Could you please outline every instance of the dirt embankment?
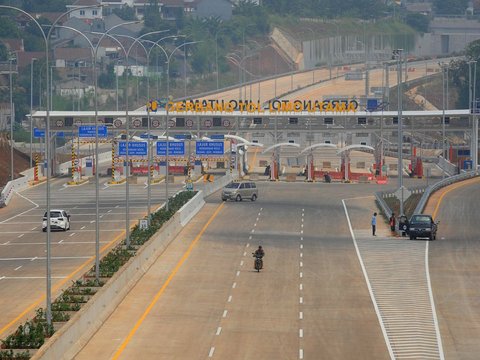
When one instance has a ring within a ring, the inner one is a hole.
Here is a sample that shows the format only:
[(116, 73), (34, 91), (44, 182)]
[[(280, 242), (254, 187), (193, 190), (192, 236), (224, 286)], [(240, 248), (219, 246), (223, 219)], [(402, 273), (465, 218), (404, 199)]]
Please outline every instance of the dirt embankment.
[[(0, 187), (5, 186), (8, 181), (10, 181), (11, 156), (11, 152), (8, 138), (6, 133), (0, 133)], [(14, 178), (17, 178), (21, 176), (19, 173), (29, 168), (30, 161), (29, 156), (21, 152), (14, 149)]]

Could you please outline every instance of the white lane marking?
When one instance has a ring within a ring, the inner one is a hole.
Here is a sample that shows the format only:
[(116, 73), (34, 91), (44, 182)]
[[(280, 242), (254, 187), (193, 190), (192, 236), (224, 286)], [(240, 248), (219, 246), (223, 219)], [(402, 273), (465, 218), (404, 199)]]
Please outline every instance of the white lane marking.
[(215, 347), (211, 347), (210, 351), (209, 352), (209, 356), (210, 358), (213, 357), (214, 351), (215, 351)]
[(299, 265), (301, 266), (299, 267), (303, 267), (303, 262), (301, 260)]
[(303, 224), (304, 221), (303, 217), (303, 215), (301, 220)]
[(304, 212), (304, 210), (306, 209), (302, 208), (302, 212)]
[(302, 338), (303, 338), (303, 329), (299, 329), (299, 337)]
[(75, 235), (77, 233), (73, 233), (69, 235), (71, 237)]
[(259, 221), (259, 217), (257, 217), (256, 219), (257, 223)]
[(301, 225), (301, 228), (305, 227), (304, 226), (303, 222)]
[(106, 212), (109, 213), (113, 211), (111, 209)]
[(58, 190), (59, 191), (65, 191), (63, 190), (67, 189), (68, 185), (67, 184), (63, 184), (62, 186), (63, 187)]
[(246, 256), (247, 253), (245, 252), (244, 251), (243, 256)]
[(93, 220), (89, 222), (91, 223), (91, 224), (95, 222), (95, 220)]
[(262, 214), (259, 212), (258, 215), (259, 216)]
[(248, 242), (246, 246), (248, 248), (250, 245)]
[(300, 244), (300, 249), (303, 249), (303, 244)]
[[(10, 280), (29, 280), (46, 279), (46, 276), (5, 276), (1, 278), (0, 279)], [(67, 278), (67, 276), (51, 276), (52, 279), (63, 279)]]
[(303, 313), (301, 310), (299, 313), (299, 319), (302, 320), (303, 320)]
[(232, 300), (232, 296), (231, 294), (228, 298), (227, 302), (231, 302)]
[(236, 276), (238, 277), (240, 275), (240, 271), (237, 271)]
[(223, 318), (226, 318), (228, 311), (226, 310), (225, 309), (222, 315)]
[(299, 299), (299, 303), (302, 304), (303, 304), (303, 297), (300, 297)]
[(368, 275), (366, 271), (365, 265), (361, 256), (358, 246), (351, 223), (350, 219), (346, 205), (345, 199), (342, 199), (342, 203), (344, 208), (344, 210), (351, 235), (361, 267), (363, 273), (366, 280), (367, 286), (378, 320), (380, 324), (383, 336), (386, 343), (389, 354), (391, 359), (396, 359), (384, 324), (380, 312), (378, 305), (376, 301)]
[(303, 349), (299, 349), (299, 359), (303, 359)]
[[(31, 261), (36, 260), (44, 260), (47, 258), (45, 257), (33, 257), (35, 258), (29, 257), (19, 257), (17, 258), (0, 258), (0, 261), (10, 261), (29, 260)], [(89, 259), (92, 257), (88, 256), (65, 256), (61, 257), (51, 257), (52, 260), (61, 260), (80, 259)]]
[(37, 227), (35, 227), (31, 229), (31, 231), (35, 230)]
[[(252, 236), (249, 236), (249, 240), (252, 240)], [(247, 247), (248, 247), (248, 246), (247, 245)]]
[(63, 239), (59, 241), (58, 244), (62, 244), (64, 240), (65, 239)]
[(238, 283), (234, 282), (232, 286), (233, 289), (236, 288), (236, 284)]
[(11, 242), (9, 241), (6, 242), (1, 245), (7, 245)]
[(19, 266), (13, 270), (15, 271), (20, 270), (18, 269), (22, 268), (22, 265)]
[(120, 205), (116, 205), (115, 208), (119, 208)]
[(253, 229), (252, 228), (251, 233), (254, 233), (256, 231)]
[(301, 230), (300, 233), (303, 234), (303, 230)]
[(20, 238), (24, 236), (26, 234), (23, 233), (19, 235), (18, 238)]
[(3, 277), (0, 277), (0, 280), (5, 279), (5, 276), (1, 276)]
[(244, 261), (243, 260), (240, 262), (240, 266), (243, 266), (244, 265)]
[(303, 290), (303, 284), (300, 284), (299, 286), (299, 290)]
[(82, 230), (87, 226), (82, 226), (81, 229)]
[(261, 212), (263, 210), (263, 206), (260, 210)]
[[(17, 217), (21, 216), (26, 213), (31, 211), (34, 210), (39, 207), (39, 205), (35, 203), (28, 199), (27, 200), (31, 202), (36, 206), (32, 208), (18, 214), (2, 221), (1, 220), (0, 224), (3, 224)], [(19, 195), (23, 197), (23, 196), (18, 193), (17, 194)], [(26, 199), (25, 196), (24, 198)]]
[(303, 278), (303, 272), (300, 272), (299, 276), (300, 274), (300, 278)]
[(441, 360), (445, 360), (443, 349), (442, 340), (439, 327), (438, 320), (435, 307), (433, 295), (431, 284), (429, 269), (429, 243), (427, 240), (426, 244), (425, 261), (425, 268), (428, 286), (428, 290), (432, 312), (433, 317), (436, 336), (437, 338), (439, 355)]
[(303, 253), (300, 253), (300, 257), (302, 258), (303, 257)]
[(217, 336), (220, 335), (222, 328), (220, 327), (218, 327), (216, 333)]
[[(258, 226), (257, 225), (257, 223), (254, 223), (254, 227)], [(253, 230), (252, 231), (253, 233)]]
[(300, 240), (303, 241), (303, 237), (301, 237)]

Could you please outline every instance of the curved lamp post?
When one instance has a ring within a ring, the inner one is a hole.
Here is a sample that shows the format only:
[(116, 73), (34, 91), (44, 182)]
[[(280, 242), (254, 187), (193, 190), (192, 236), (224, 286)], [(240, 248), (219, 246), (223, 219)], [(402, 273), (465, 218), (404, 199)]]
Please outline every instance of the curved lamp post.
[[(47, 226), (46, 233), (47, 237), (46, 252), (46, 281), (46, 316), (47, 324), (51, 325), (52, 321), (51, 304), (51, 241), (50, 210), (50, 176), (51, 172), (50, 155), (50, 112), (49, 89), (48, 75), (49, 63), (49, 40), (53, 29), (58, 22), (65, 16), (79, 9), (79, 8), (72, 9), (62, 14), (55, 19), (47, 34), (46, 34), (38, 21), (29, 13), (19, 8), (5, 5), (0, 5), (0, 9), (7, 9), (20, 12), (26, 16), (36, 24), (43, 38), (45, 46), (47, 80), (46, 88), (47, 92), (46, 118), (45, 147), (47, 162), (46, 200)], [(81, 9), (94, 8), (98, 8), (102, 6), (97, 4), (98, 5), (82, 6)]]

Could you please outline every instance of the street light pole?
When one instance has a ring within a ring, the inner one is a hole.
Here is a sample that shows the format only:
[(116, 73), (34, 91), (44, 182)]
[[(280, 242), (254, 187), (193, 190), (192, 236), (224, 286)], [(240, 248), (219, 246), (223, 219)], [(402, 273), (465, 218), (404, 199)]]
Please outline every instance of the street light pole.
[(38, 59), (32, 57), (31, 62), (31, 76), (30, 81), (31, 79), (30, 98), (30, 168), (34, 167), (33, 166), (32, 156), (33, 136), (33, 120), (32, 116), (33, 108), (33, 69), (34, 61)]
[(398, 102), (397, 106), (398, 124), (398, 166), (397, 164), (398, 172), (398, 186), (400, 190), (401, 194), (400, 199), (400, 216), (404, 215), (404, 202), (403, 179), (403, 137), (402, 114), (402, 55), (403, 49), (395, 49), (393, 52), (394, 59), (395, 57), (397, 61), (397, 92)]
[(14, 152), (13, 148), (14, 144), (13, 132), (15, 117), (15, 113), (13, 103), (13, 87), (12, 72), (13, 74), (12, 64), (13, 58), (10, 57), (9, 62), (9, 81), (10, 103), (10, 150), (11, 155), (10, 168), (10, 180), (13, 181), (14, 179)]
[[(446, 103), (445, 94), (445, 86), (446, 88), (445, 81), (445, 74), (447, 70), (448, 66), (447, 64), (443, 63), (439, 63), (440, 66), (442, 71), (442, 157), (445, 161), (446, 160), (445, 147), (446, 138), (445, 129), (445, 101)], [(445, 178), (445, 171), (442, 171), (442, 179)]]

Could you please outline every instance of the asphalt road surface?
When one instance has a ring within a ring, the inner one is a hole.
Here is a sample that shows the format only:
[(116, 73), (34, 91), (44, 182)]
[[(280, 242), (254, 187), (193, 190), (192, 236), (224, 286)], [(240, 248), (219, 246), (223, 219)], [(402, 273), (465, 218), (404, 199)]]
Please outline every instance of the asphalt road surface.
[(437, 210), (433, 203), (427, 211), (436, 215), (435, 219), (440, 221), (438, 239), (430, 243), (430, 270), (433, 290), (446, 359), (478, 359), (480, 355), (480, 317), (479, 313), (480, 303), (480, 283), (479, 279), (480, 269), (480, 240), (478, 234), (479, 219), (478, 206), (480, 199), (480, 179), (475, 179), (456, 184), (436, 196), (443, 200)]
[[(212, 195), (203, 209), (165, 251), (78, 355), (75, 359), (129, 359), (140, 357), (147, 359), (386, 359), (389, 355), (352, 241), (341, 199), (372, 193), (376, 185), (259, 183), (259, 199), (255, 202), (246, 201), (221, 203), (219, 193)], [(265, 267), (260, 273), (254, 272), (252, 253), (260, 243), (266, 249)], [(353, 212), (368, 228), (371, 211)], [(372, 196), (369, 203), (374, 206)]]
[[(45, 184), (28, 189), (15, 196), (7, 207), (0, 210), (0, 307), (2, 311), (0, 318), (0, 337), (11, 331), (25, 317), (32, 317), (33, 310), (39, 307), (45, 307), (44, 297), (46, 285), (46, 233), (42, 233), (42, 218), (46, 207)], [(95, 252), (95, 186), (92, 182), (79, 186), (67, 187), (66, 182), (70, 179), (60, 178), (51, 181), (51, 209), (65, 209), (71, 216), (71, 229), (65, 232), (57, 231), (51, 233), (52, 254), (52, 287), (54, 291), (68, 287), (71, 281), (84, 273), (79, 269), (87, 269), (92, 266)], [(125, 210), (125, 185), (108, 186), (109, 178), (100, 178), (100, 248), (104, 250), (123, 238), (126, 221)], [(130, 185), (130, 219), (133, 225), (147, 213), (147, 190), (144, 184), (140, 183), (136, 185)], [(152, 206), (153, 210), (165, 201), (165, 183), (152, 185)], [(169, 185), (170, 197), (184, 185), (179, 183)]]

